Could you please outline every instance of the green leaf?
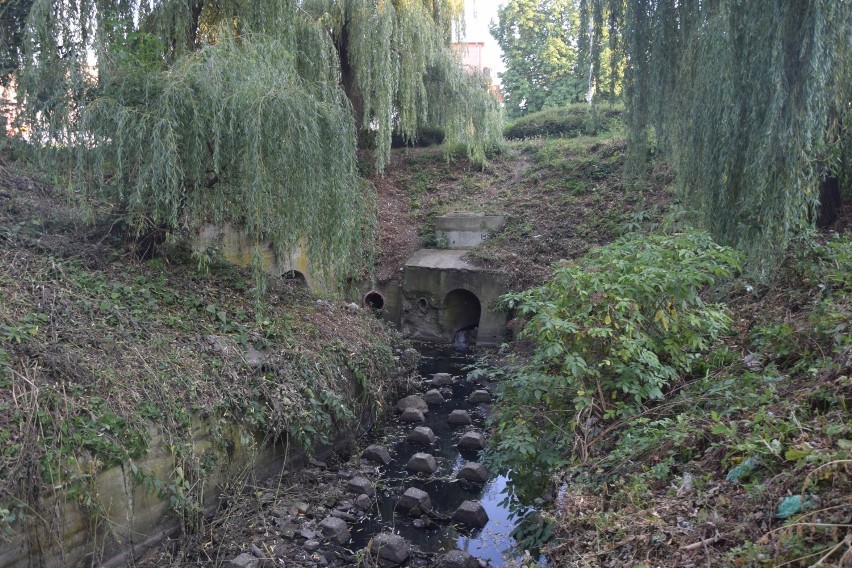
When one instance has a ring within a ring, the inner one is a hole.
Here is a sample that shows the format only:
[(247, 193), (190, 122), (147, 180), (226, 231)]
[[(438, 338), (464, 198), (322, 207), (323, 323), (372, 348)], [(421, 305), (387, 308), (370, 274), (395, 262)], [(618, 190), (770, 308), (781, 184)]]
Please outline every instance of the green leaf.
[(803, 450), (797, 449), (790, 449), (785, 452), (784, 456), (787, 461), (797, 461), (809, 455), (811, 452)]

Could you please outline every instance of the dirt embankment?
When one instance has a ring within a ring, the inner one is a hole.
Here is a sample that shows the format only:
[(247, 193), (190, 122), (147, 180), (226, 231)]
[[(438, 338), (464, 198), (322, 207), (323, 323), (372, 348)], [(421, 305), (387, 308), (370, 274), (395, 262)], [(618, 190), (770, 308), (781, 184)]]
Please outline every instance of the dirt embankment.
[(670, 170), (661, 166), (654, 169), (643, 187), (628, 187), (623, 175), (626, 146), (622, 138), (607, 136), (566, 139), (540, 139), (506, 143), (503, 151), (492, 157), (485, 169), (474, 168), (464, 157), (446, 157), (441, 148), (419, 148), (395, 150), (384, 176), (372, 179), (378, 190), (381, 231), (378, 277), (383, 282), (398, 278), (407, 258), (420, 247), (435, 248), (434, 221), (436, 216), (458, 211), (510, 215), (506, 227), (468, 255), (472, 262), (506, 272), (514, 289), (518, 290), (542, 283), (550, 273), (553, 262), (580, 257), (592, 247), (607, 243), (627, 230), (646, 228), (662, 219), (671, 197), (668, 188), (672, 180)]

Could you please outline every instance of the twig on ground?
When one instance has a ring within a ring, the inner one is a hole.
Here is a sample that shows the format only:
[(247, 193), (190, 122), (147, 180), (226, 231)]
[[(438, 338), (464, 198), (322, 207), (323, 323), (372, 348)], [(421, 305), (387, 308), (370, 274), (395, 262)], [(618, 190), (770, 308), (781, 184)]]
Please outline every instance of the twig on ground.
[(713, 536), (689, 545), (680, 546), (680, 550), (687, 551), (693, 551), (711, 544), (714, 544), (720, 540), (721, 538), (718, 532)]

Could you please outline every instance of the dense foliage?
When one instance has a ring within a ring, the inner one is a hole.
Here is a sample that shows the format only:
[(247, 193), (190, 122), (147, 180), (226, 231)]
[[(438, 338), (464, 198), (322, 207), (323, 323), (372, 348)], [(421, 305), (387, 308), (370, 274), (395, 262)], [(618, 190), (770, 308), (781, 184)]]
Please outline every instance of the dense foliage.
[(637, 0), (513, 0), (500, 10), (500, 21), (491, 30), (503, 48), (507, 69), (503, 77), (508, 115), (513, 117), (589, 97), (606, 98), (620, 94), (622, 76), (629, 120), (631, 177), (644, 173), (651, 148), (675, 166), (679, 185), (697, 220), (718, 242), (737, 247), (749, 255), (749, 269), (766, 277), (776, 267), (790, 239), (812, 227), (818, 203), (833, 198), (819, 193), (821, 180), (836, 176), (848, 195), (852, 182), (852, 47), (847, 40), (852, 26), (852, 3), (847, 0), (800, 0), (770, 4), (724, 0), (718, 2)]
[(662, 399), (665, 391), (682, 373), (688, 373), (725, 330), (730, 320), (719, 307), (703, 302), (701, 290), (740, 267), (737, 252), (716, 244), (704, 233), (685, 234), (624, 237), (556, 270), (553, 279), (541, 287), (505, 296), (503, 302), (527, 323), (521, 337), (533, 341), (534, 355), (522, 364), (502, 387), (493, 420), (496, 428), (492, 459), (500, 471), (511, 471), (514, 477), (523, 477), (537, 471), (541, 474), (584, 454), (594, 432), (599, 431), (601, 422), (638, 414), (648, 401)]
[(0, 84), (6, 85), (12, 73), (19, 66), (21, 54), (20, 50), (23, 38), (24, 23), (35, 0), (9, 0), (0, 5)]
[[(549, 517), (553, 535), (551, 563), (561, 566), (646, 564), (664, 566), (699, 564), (709, 555), (725, 566), (809, 566), (817, 564), (843, 566), (850, 557), (846, 529), (850, 512), (852, 440), (849, 419), (852, 360), (852, 240), (848, 234), (794, 240), (772, 286), (748, 287), (739, 279), (714, 289), (735, 320), (730, 338), (704, 357), (711, 369), (681, 382), (659, 403), (632, 417), (609, 424), (592, 441), (589, 460), (575, 460), (559, 472), (566, 483), (560, 497), (556, 518)], [(706, 545), (689, 547), (709, 537)], [(650, 534), (662, 535), (659, 539), (642, 538)]]
[(604, 26), (604, 19), (615, 22), (623, 9), (619, 0), (607, 3), (603, 0), (511, 0), (498, 10), (498, 21), (492, 24), (491, 32), (501, 46), (507, 70), (501, 74), (503, 92), (508, 116), (515, 117), (596, 97), (613, 98), (620, 93), (621, 55), (618, 29), (614, 26)]
[(593, 107), (584, 103), (579, 103), (563, 107), (551, 108), (522, 116), (504, 128), (504, 137), (508, 139), (523, 139), (539, 137), (574, 137), (582, 135), (593, 136), (610, 127), (613, 121), (620, 121), (624, 108), (620, 106), (597, 106)]
[(374, 201), (357, 174), (356, 147), (358, 139), (373, 141), (376, 166), (380, 172), (388, 158), (393, 132), (412, 140), (423, 127), (440, 127), (448, 144), (464, 146), (473, 160), (484, 161), (486, 148), (500, 140), (500, 110), (484, 84), (461, 69), (449, 48), (451, 27), (458, 23), (461, 5), (458, 1), (418, 0), (334, 0), (247, 2), (216, 0), (105, 1), (36, 0), (28, 14), (15, 77), (19, 106), (17, 120), (29, 143), (58, 170), (71, 173), (70, 184), (84, 196), (106, 195), (126, 212), (125, 223), (136, 231), (195, 229), (208, 222), (229, 223), (258, 241), (267, 240), (281, 253), (303, 239), (318, 270), (343, 276), (356, 267), (359, 249), (368, 248), (367, 205)]

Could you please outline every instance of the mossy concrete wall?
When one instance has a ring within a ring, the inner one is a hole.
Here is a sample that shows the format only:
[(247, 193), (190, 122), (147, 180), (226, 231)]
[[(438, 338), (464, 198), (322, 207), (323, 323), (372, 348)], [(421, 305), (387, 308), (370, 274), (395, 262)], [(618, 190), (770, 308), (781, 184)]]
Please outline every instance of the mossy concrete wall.
[(192, 243), (194, 249), (202, 252), (210, 248), (220, 248), (225, 259), (237, 265), (246, 267), (251, 266), (257, 246), (262, 256), (262, 265), (265, 272), (272, 277), (283, 277), (294, 271), (302, 275), (309, 288), (315, 292), (332, 292), (336, 290), (334, 279), (313, 271), (310, 259), (304, 246), (297, 246), (284, 255), (277, 255), (271, 246), (265, 242), (257, 243), (229, 225), (222, 226), (208, 225), (202, 229)]
[[(180, 529), (180, 519), (167, 498), (162, 498), (148, 488), (132, 472), (131, 461), (95, 474), (82, 491), (69, 491), (71, 483), (57, 484), (49, 495), (41, 496), (36, 510), (28, 509), (25, 521), (15, 523), (13, 533), (0, 543), (0, 566), (7, 568), (61, 568), (77, 566), (117, 567), (130, 565), (152, 547)], [(191, 451), (184, 450), (182, 455), (191, 457), (191, 463), (216, 463), (203, 477), (203, 508), (206, 513), (213, 513), (218, 505), (221, 490), (227, 482), (237, 481), (250, 474), (253, 478), (264, 479), (288, 469), (303, 466), (307, 456), (293, 445), (279, 444), (258, 448), (242, 443), (250, 437), (234, 428), (224, 434), (203, 419), (193, 422), (191, 433)], [(179, 464), (170, 447), (172, 441), (151, 425), (149, 451), (145, 456), (132, 462), (139, 471), (168, 483)], [(342, 446), (351, 441), (351, 431), (339, 433), (335, 444)], [(321, 457), (330, 451), (330, 447), (317, 447), (316, 454)], [(185, 471), (191, 469), (185, 459), (180, 462)], [(368, 421), (373, 416), (364, 416), (362, 422)]]

